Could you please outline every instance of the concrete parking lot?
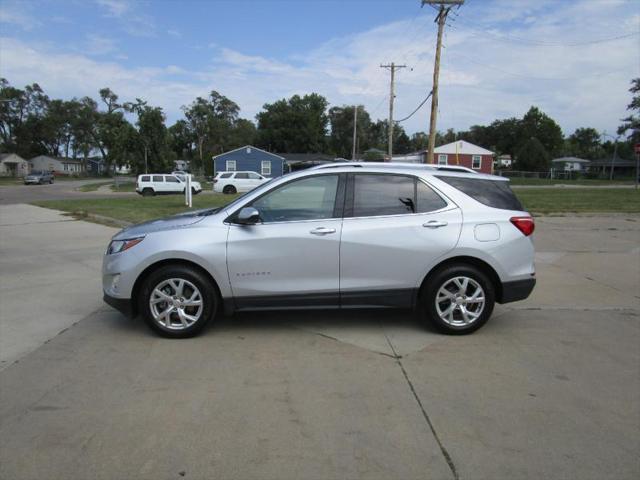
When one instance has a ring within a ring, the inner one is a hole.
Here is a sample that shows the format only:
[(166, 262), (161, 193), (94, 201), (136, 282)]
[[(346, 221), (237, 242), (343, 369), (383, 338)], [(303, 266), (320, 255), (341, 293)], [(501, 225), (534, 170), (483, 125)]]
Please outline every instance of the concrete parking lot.
[(536, 235), (538, 285), (530, 300), (498, 307), (488, 324), (470, 337), (449, 337), (435, 333), (409, 312), (335, 312), (246, 314), (218, 320), (198, 338), (178, 341), (153, 336), (140, 321), (129, 320), (101, 303), (99, 272), (102, 252), (115, 229), (70, 219), (56, 212), (25, 205), (0, 205), (0, 479), (212, 479), (288, 478), (463, 479), (637, 479), (640, 472), (640, 215), (539, 217)]

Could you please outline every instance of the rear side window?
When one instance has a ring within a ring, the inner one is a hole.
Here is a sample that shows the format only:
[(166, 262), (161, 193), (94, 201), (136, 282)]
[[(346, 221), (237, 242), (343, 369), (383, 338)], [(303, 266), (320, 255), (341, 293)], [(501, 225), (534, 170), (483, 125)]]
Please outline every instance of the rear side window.
[(236, 173), (235, 179), (248, 179), (249, 177), (248, 173)]
[(506, 181), (477, 179), (460, 177), (442, 176), (436, 176), (441, 180), (459, 190), (482, 204), (495, 208), (509, 210), (514, 210), (523, 211), (523, 206), (515, 195)]
[(164, 182), (163, 177), (162, 175), (154, 175), (153, 178), (153, 182)]
[(229, 178), (234, 174), (232, 173), (224, 173), (220, 175), (220, 178)]
[(413, 177), (398, 175), (374, 174), (356, 174), (353, 183), (353, 210), (349, 216), (358, 217), (411, 214), (431, 212), (446, 207), (446, 202), (428, 186)]
[(150, 182), (150, 176), (142, 176), (141, 178), (141, 182)]

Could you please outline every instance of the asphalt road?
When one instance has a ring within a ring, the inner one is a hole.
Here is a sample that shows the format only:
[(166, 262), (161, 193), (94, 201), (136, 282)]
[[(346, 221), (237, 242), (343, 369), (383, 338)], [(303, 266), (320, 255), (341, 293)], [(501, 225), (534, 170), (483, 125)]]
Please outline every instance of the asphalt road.
[(130, 321), (100, 302), (99, 259), (114, 229), (75, 220), (34, 206), (0, 207), (0, 429), (0, 479), (146, 478), (151, 479), (349, 478), (512, 479), (636, 479), (640, 471), (640, 216), (538, 218), (536, 238), (539, 285), (529, 300), (498, 308), (487, 325), (469, 337), (449, 337), (434, 333), (409, 312), (338, 312), (252, 314), (220, 319), (198, 338), (180, 341), (157, 338), (138, 321)]
[(104, 195), (97, 192), (82, 192), (75, 190), (79, 187), (86, 184), (100, 182), (101, 178), (90, 178), (92, 179), (70, 180), (59, 180), (50, 185), (6, 185), (0, 186), (0, 205), (27, 203), (43, 200), (59, 200), (85, 198), (89, 195), (93, 198), (100, 197), (108, 197), (113, 194)]

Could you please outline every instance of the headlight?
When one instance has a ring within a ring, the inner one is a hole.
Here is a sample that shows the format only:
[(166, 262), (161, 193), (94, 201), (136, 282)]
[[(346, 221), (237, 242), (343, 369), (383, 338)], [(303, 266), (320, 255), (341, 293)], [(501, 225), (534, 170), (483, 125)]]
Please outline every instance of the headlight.
[(145, 237), (138, 237), (136, 238), (120, 240), (112, 240), (110, 243), (106, 252), (107, 255), (119, 253), (129, 249), (141, 242)]

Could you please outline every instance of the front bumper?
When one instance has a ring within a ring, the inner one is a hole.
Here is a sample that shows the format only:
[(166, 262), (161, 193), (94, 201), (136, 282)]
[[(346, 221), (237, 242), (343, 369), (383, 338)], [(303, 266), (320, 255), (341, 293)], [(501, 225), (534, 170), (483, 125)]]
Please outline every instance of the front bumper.
[(122, 313), (129, 317), (133, 317), (135, 313), (132, 300), (128, 299), (117, 298), (110, 296), (105, 292), (103, 292), (103, 298), (104, 302), (118, 310)]
[(527, 279), (509, 282), (504, 282), (502, 285), (502, 292), (500, 298), (497, 299), (498, 303), (508, 303), (523, 300), (529, 297), (535, 286), (536, 282), (536, 278)]

